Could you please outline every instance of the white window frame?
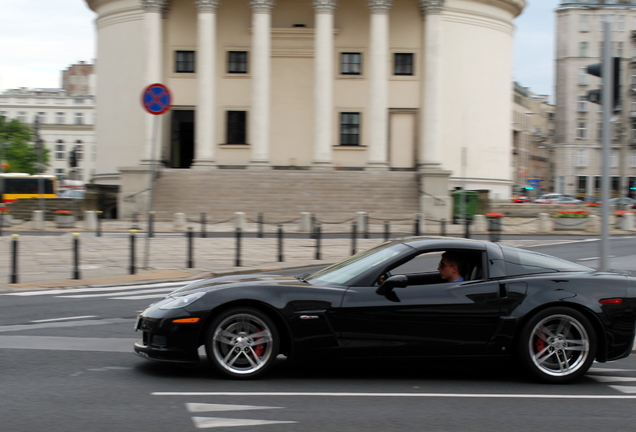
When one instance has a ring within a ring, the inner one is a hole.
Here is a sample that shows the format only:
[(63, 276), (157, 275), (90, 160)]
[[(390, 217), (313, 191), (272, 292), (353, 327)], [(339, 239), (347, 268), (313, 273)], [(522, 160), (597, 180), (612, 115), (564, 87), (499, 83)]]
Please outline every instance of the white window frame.
[(581, 67), (580, 69), (579, 67), (578, 85), (585, 86), (589, 85), (588, 84), (588, 77), (587, 68), (585, 67)]
[(587, 167), (589, 162), (588, 151), (587, 149), (578, 149), (574, 150), (574, 163), (575, 167)]
[(577, 120), (576, 125), (576, 138), (579, 139), (587, 139), (587, 122), (584, 120)]

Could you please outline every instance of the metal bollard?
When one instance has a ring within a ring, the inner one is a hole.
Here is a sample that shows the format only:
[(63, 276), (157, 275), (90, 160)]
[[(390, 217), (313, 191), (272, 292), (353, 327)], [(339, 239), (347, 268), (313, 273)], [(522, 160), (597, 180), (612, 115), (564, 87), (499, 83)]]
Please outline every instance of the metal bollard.
[(153, 238), (154, 236), (154, 217), (155, 213), (154, 211), (150, 211), (148, 215), (148, 237)]
[(3, 236), (3, 222), (4, 214), (1, 210), (0, 212), (0, 237)]
[(416, 236), (420, 236), (421, 232), (420, 229), (420, 221), (418, 217), (416, 217), (414, 223), (414, 235)]
[(501, 218), (488, 218), (488, 223), (489, 237), (491, 242), (499, 242), (501, 238)]
[(263, 213), (258, 213), (258, 238), (263, 238), (263, 232), (264, 220)]
[(445, 219), (441, 219), (440, 224), (440, 231), (441, 229), (440, 235), (442, 236), (446, 236), (446, 221)]
[(311, 214), (309, 232), (309, 238), (314, 238), (315, 233), (316, 217), (314, 214)]
[(101, 237), (102, 232), (101, 231), (101, 221), (102, 211), (96, 211), (96, 237)]
[(135, 274), (136, 272), (135, 255), (136, 255), (135, 250), (135, 236), (136, 230), (132, 229), (130, 231), (129, 229), (130, 235), (130, 265), (129, 274)]
[(364, 236), (365, 239), (369, 239), (370, 226), (369, 225), (369, 216), (367, 212), (366, 214), (364, 214), (365, 229)]
[(194, 267), (193, 254), (193, 231), (192, 227), (188, 227), (187, 238), (187, 245), (188, 253), (187, 264), (187, 268), (192, 268)]
[(390, 223), (389, 221), (385, 221), (384, 224), (384, 241), (388, 241), (390, 237)]
[(470, 228), (471, 219), (465, 217), (464, 221), (465, 223), (465, 238), (467, 239), (471, 239)]
[(139, 214), (136, 212), (132, 214), (132, 225), (131, 229), (135, 230), (139, 230)]
[(236, 235), (236, 249), (235, 266), (240, 268), (241, 264), (241, 242), (242, 232), (240, 227), (237, 227), (235, 237)]
[(278, 262), (282, 262), (284, 261), (283, 248), (283, 228), (282, 224), (278, 224)]
[(12, 262), (10, 278), (9, 283), (14, 284), (18, 283), (18, 242), (19, 234), (14, 234), (10, 237), (12, 237)]
[(317, 224), (315, 228), (315, 236), (316, 242), (315, 259), (317, 260), (321, 260), (321, 228), (320, 224)]
[(357, 239), (357, 226), (356, 222), (352, 222), (351, 242), (351, 248), (352, 252), (351, 255), (355, 255), (357, 251), (356, 241)]
[(207, 221), (206, 214), (204, 213), (200, 213), (200, 217), (201, 233), (201, 238), (207, 238), (207, 234), (206, 227)]
[(79, 261), (79, 233), (73, 233), (73, 280), (80, 280)]

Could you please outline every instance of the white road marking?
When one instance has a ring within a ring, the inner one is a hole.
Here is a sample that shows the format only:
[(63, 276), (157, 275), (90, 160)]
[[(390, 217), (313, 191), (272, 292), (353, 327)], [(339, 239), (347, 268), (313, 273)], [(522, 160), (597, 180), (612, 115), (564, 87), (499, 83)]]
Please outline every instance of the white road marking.
[[(90, 298), (111, 297), (114, 295), (127, 294), (125, 295), (132, 294), (155, 293), (164, 293), (173, 291), (175, 289), (170, 287), (160, 288), (140, 290), (134, 290), (123, 293), (118, 292), (117, 294), (109, 293), (95, 294), (59, 295), (56, 297), (67, 298)], [(158, 296), (154, 295), (153, 298)], [(137, 287), (131, 287), (134, 288), (139, 288)]]
[(150, 284), (128, 285), (109, 287), (67, 288), (69, 289), (55, 289), (36, 291), (16, 292), (4, 293), (0, 295), (13, 296), (26, 296), (49, 295), (55, 295), (77, 293), (87, 293), (110, 292), (133, 290), (137, 289), (171, 287), (176, 288), (184, 286), (195, 281), (196, 280), (191, 281), (171, 282)]
[[(335, 392), (283, 392), (154, 392), (150, 395), (159, 396), (185, 396), (189, 397), (196, 396), (256, 396), (279, 397), (384, 397), (449, 398), (473, 398), (496, 399), (512, 398), (523, 399), (636, 399), (636, 395), (579, 395), (557, 394), (505, 394), (451, 393), (355, 393), (343, 392), (339, 393)], [(634, 393), (636, 393), (636, 387), (634, 387)]]
[(250, 405), (237, 405), (217, 404), (195, 403), (185, 403), (186, 407), (188, 411), (193, 413), (210, 412), (233, 411), (255, 410), (272, 409), (279, 409), (283, 407), (256, 406)]
[(609, 386), (609, 387), (620, 392), (628, 394), (636, 394), (636, 386), (618, 386), (613, 385)]
[(53, 322), (60, 321), (77, 320), (91, 318), (97, 318), (97, 316), (77, 316), (73, 317), (66, 317), (50, 319), (39, 320), (29, 321), (33, 323), (38, 323)]
[(636, 378), (631, 377), (609, 376), (601, 376), (589, 375), (589, 377), (599, 382), (605, 383), (614, 382), (636, 382)]
[(194, 417), (192, 419), (196, 428), (232, 427), (264, 425), (298, 423), (293, 421), (279, 421), (257, 420), (242, 419), (220, 418)]

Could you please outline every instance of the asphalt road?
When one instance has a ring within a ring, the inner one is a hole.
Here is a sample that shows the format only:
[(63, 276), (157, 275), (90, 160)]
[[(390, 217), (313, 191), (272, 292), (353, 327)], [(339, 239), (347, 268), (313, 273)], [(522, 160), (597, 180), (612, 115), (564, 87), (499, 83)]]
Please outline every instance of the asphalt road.
[[(531, 382), (506, 363), (485, 362), (349, 363), (290, 370), (282, 358), (271, 375), (263, 380), (243, 382), (219, 379), (203, 365), (191, 366), (167, 365), (146, 361), (132, 354), (132, 344), (140, 335), (133, 332), (134, 318), (140, 310), (172, 289), (174, 284), (109, 289), (75, 289), (0, 296), (1, 430), (16, 432), (51, 431), (192, 431), (209, 429), (252, 431), (486, 431), (501, 430), (632, 431), (636, 420), (633, 408), (636, 397), (636, 357), (594, 366), (585, 378), (573, 385), (550, 386)], [(596, 241), (588, 240), (532, 248), (593, 266), (600, 247)], [(612, 266), (636, 270), (634, 238), (612, 240)]]

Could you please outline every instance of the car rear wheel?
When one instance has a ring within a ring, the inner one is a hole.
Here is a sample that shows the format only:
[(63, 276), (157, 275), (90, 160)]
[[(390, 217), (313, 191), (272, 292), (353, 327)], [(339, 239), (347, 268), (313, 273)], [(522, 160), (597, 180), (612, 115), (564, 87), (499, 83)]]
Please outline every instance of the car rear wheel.
[(596, 335), (592, 326), (587, 318), (577, 311), (567, 308), (550, 308), (539, 313), (530, 320), (523, 330), (519, 341), (518, 352), (521, 361), (529, 373), (540, 380), (550, 383), (564, 383), (572, 381), (584, 375), (590, 367), (595, 357), (597, 346)]
[(249, 308), (236, 308), (225, 311), (216, 318), (209, 329), (205, 346), (207, 356), (213, 367), (225, 376), (237, 379), (244, 379), (255, 378), (264, 374), (273, 364), (278, 353), (280, 342), (277, 329), (269, 317), (257, 309)]

